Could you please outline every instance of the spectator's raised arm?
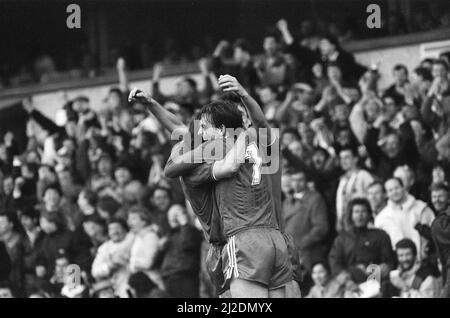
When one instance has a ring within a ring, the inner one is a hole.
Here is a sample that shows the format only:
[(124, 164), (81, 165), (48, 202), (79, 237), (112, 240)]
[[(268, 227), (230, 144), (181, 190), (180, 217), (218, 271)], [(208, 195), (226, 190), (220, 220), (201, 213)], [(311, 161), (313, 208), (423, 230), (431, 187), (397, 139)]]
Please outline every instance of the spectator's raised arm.
[(284, 41), (286, 45), (290, 46), (291, 45), (294, 43), (294, 39), (288, 27), (288, 24), (286, 20), (284, 19), (280, 19), (277, 23), (276, 25), (281, 34)]
[(130, 88), (129, 87), (129, 82), (126, 70), (126, 65), (125, 61), (121, 56), (117, 61), (117, 62), (116, 66), (119, 80), (119, 86), (121, 91), (124, 92), (128, 92)]
[(156, 63), (153, 68), (151, 86), (151, 94), (154, 98), (156, 100), (160, 103), (164, 103), (169, 100), (169, 97), (165, 95), (160, 91), (159, 84), (161, 76), (161, 74), (163, 70), (163, 65), (160, 63)]

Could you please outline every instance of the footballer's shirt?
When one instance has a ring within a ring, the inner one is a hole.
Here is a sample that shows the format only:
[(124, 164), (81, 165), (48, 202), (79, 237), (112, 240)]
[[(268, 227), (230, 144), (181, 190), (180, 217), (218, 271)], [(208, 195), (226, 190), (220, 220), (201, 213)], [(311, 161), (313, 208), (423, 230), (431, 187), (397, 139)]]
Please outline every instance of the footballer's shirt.
[(258, 147), (258, 142), (256, 134), (248, 132), (249, 142), (246, 148), (246, 162), (241, 164), (237, 172), (232, 177), (220, 180), (215, 184), (215, 192), (220, 214), (222, 218), (223, 229), (227, 237), (231, 236), (247, 228), (266, 227), (279, 229), (276, 212), (276, 200), (273, 199), (272, 190), (272, 176), (267, 174), (262, 174), (261, 171), (263, 160), (263, 154)]
[[(220, 217), (216, 200), (214, 193), (215, 185), (212, 175), (212, 164), (203, 163), (198, 165), (190, 172), (186, 175), (180, 177), (180, 181), (187, 200), (189, 201), (195, 214), (198, 218), (207, 241), (214, 244), (222, 244), (226, 243), (226, 239), (224, 235)], [(167, 165), (173, 165), (173, 158), (179, 154), (182, 141), (173, 147), (173, 149)]]

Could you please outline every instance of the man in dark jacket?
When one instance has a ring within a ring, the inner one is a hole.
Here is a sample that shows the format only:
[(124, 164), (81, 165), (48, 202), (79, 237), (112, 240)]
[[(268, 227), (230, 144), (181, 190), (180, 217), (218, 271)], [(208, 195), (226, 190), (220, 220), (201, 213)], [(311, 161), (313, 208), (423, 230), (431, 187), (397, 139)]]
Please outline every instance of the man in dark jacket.
[(394, 170), (397, 166), (407, 165), (415, 169), (419, 161), (419, 155), (415, 141), (414, 134), (409, 123), (408, 122), (403, 124), (399, 127), (398, 132), (395, 132), (386, 127), (383, 127), (387, 133), (381, 139), (380, 136), (381, 126), (387, 124), (382, 122), (379, 126), (376, 122), (367, 132), (364, 142), (364, 144), (371, 159), (374, 165), (374, 171), (375, 175), (384, 181), (388, 179), (393, 174)]
[(128, 280), (129, 289), (128, 291), (130, 298), (167, 298), (172, 297), (164, 291), (158, 288), (158, 286), (143, 272), (138, 272), (131, 275)]
[(188, 217), (184, 208), (178, 205), (174, 205), (168, 212), (168, 216), (169, 224), (171, 228), (166, 245), (166, 252), (163, 260), (162, 269), (162, 273), (167, 292), (172, 296), (178, 298), (199, 298), (199, 292), (200, 256), (201, 249), (202, 235), (195, 227), (188, 223)]
[(310, 271), (313, 264), (317, 262), (326, 259), (327, 248), (326, 239), (329, 232), (329, 227), (326, 204), (322, 196), (317, 192), (308, 190), (306, 184), (306, 176), (303, 171), (299, 171), (291, 175), (292, 188), (294, 192), (292, 199), (285, 200), (283, 207), (283, 215), (285, 223), (285, 232), (292, 236), (295, 246), (299, 252), (303, 265)]
[(442, 267), (442, 276), (444, 287), (443, 285), (442, 297), (446, 298), (450, 298), (450, 220), (450, 207), (448, 202), (450, 188), (445, 184), (434, 184), (431, 189), (431, 200), (437, 215), (431, 226), (431, 233)]
[(338, 275), (344, 272), (349, 274), (352, 281), (358, 284), (367, 280), (369, 266), (373, 264), (380, 265), (382, 279), (388, 277), (389, 271), (394, 267), (394, 257), (389, 236), (383, 230), (368, 228), (368, 224), (371, 218), (372, 213), (368, 199), (356, 198), (349, 203), (349, 224), (351, 224), (351, 229), (345, 232), (341, 232), (335, 241), (329, 255), (329, 261), (331, 269), (333, 275)]
[(30, 295), (31, 291), (31, 286), (33, 286), (36, 279), (35, 274), (35, 270), (38, 253), (40, 249), (44, 236), (44, 234), (41, 230), (39, 226), (39, 212), (32, 208), (26, 208), (21, 212), (20, 216), (20, 220), (21, 224), (24, 229), (25, 233), (23, 237), (23, 257), (24, 267), (25, 289), (26, 294)]
[(10, 258), (11, 263), (11, 267), (9, 279), (14, 294), (21, 296), (23, 292), (23, 236), (16, 230), (17, 226), (17, 220), (14, 211), (6, 211), (1, 213), (0, 214), (0, 241), (4, 243)]
[(419, 261), (417, 257), (417, 249), (415, 243), (411, 240), (406, 238), (399, 241), (396, 245), (396, 253), (399, 266), (396, 270), (391, 271), (390, 276), (390, 282), (393, 288), (393, 295), (403, 298), (435, 298), (439, 296), (439, 284), (438, 282), (439, 272), (436, 266), (430, 262), (426, 260)]
[(249, 43), (243, 39), (237, 39), (233, 45), (233, 59), (227, 62), (224, 58), (224, 53), (229, 47), (229, 43), (226, 41), (221, 41), (217, 46), (212, 57), (212, 70), (217, 74), (229, 74), (236, 77), (245, 89), (252, 94), (255, 93), (255, 88), (259, 83), (259, 79), (251, 57), (251, 51)]

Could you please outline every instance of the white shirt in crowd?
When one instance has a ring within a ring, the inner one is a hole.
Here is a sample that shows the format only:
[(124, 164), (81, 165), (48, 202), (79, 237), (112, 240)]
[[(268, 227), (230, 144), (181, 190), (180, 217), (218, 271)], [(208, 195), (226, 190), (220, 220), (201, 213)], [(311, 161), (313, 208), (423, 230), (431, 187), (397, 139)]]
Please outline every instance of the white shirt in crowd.
[(367, 191), (369, 186), (374, 180), (373, 176), (365, 170), (360, 169), (348, 174), (344, 174), (340, 179), (336, 195), (337, 228), (339, 231), (343, 229), (344, 220), (349, 202), (356, 197), (367, 198)]
[[(126, 291), (128, 284), (129, 271), (128, 266), (130, 260), (131, 248), (134, 242), (135, 237), (133, 233), (128, 233), (125, 238), (125, 239), (119, 242), (114, 242), (109, 240), (104, 243), (98, 248), (96, 257), (93, 262), (91, 271), (94, 278), (97, 280), (109, 279), (117, 295), (122, 298), (126, 298), (127, 296)], [(122, 265), (122, 266), (113, 270), (114, 265), (118, 263)]]
[(418, 223), (430, 226), (435, 217), (433, 211), (428, 207), (426, 203), (413, 197), (412, 195), (408, 194), (404, 203), (400, 205), (396, 204), (389, 200), (386, 206), (375, 218), (375, 227), (382, 229), (389, 235), (394, 249), (396, 244), (402, 239), (407, 238), (412, 240), (416, 245), (419, 259), (422, 259), (427, 242), (427, 240), (421, 236), (415, 227)]

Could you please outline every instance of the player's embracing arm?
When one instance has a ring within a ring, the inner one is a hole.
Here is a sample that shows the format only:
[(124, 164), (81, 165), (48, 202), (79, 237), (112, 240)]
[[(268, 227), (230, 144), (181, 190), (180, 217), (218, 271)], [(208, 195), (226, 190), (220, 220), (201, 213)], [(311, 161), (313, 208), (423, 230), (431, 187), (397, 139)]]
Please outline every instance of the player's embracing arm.
[(179, 132), (180, 134), (184, 134), (188, 129), (179, 118), (169, 111), (156, 101), (147, 93), (137, 88), (133, 88), (128, 98), (130, 102), (136, 101), (140, 102), (146, 106), (147, 108), (156, 118), (162, 125), (165, 128), (171, 133), (175, 131)]
[(173, 147), (171, 154), (168, 160), (164, 169), (164, 175), (169, 178), (175, 178), (179, 177), (184, 176), (192, 172), (193, 169), (202, 164), (202, 159), (203, 145), (198, 146), (198, 147), (191, 151), (182, 151), (186, 149), (185, 141), (181, 141)]

